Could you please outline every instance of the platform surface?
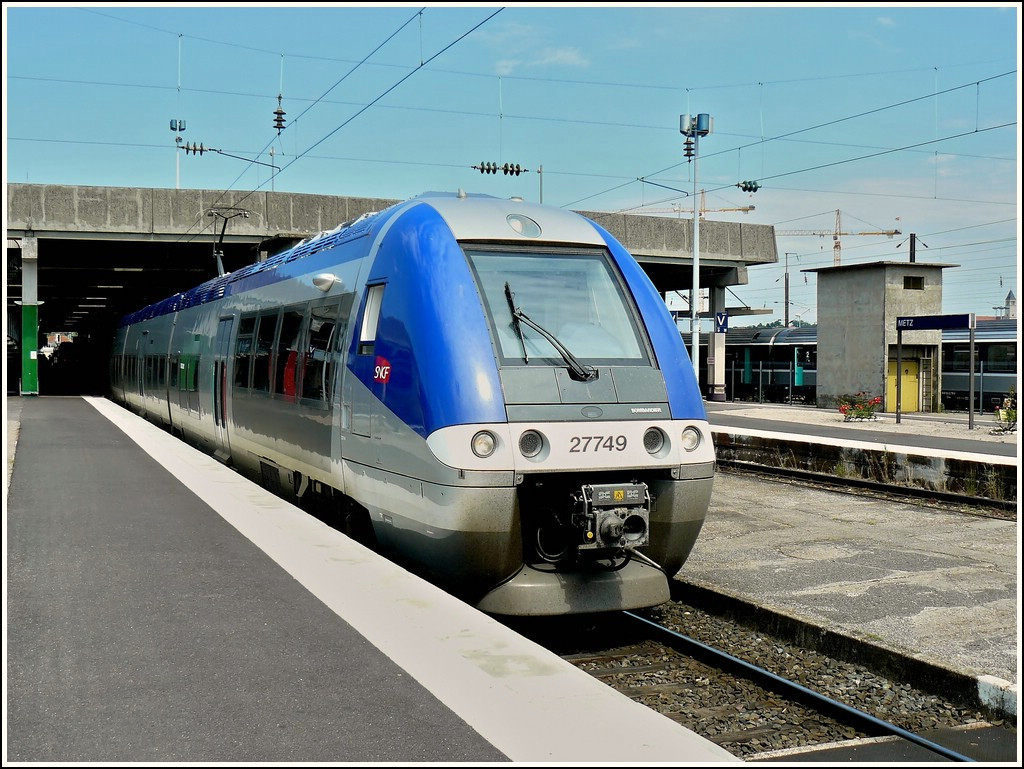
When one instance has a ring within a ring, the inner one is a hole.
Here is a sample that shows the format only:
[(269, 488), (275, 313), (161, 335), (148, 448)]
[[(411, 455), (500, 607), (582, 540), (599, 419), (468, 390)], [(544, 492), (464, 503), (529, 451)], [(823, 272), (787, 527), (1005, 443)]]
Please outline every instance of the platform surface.
[(640, 705), (488, 617), (376, 555), (160, 429), (103, 398), (31, 397), (7, 400), (9, 489), (6, 485), (6, 762), (262, 762), (393, 763), (730, 762), (736, 759), (672, 721)]

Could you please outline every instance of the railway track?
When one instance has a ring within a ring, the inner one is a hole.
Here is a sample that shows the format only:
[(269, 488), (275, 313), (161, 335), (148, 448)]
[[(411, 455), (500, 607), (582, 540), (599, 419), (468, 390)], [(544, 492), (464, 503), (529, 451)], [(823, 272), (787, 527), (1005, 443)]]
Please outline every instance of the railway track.
[[(652, 610), (528, 625), (515, 628), (635, 701), (656, 710), (747, 761), (784, 750), (790, 755), (832, 745), (882, 738), (874, 748), (895, 756), (912, 746), (916, 760), (971, 761), (975, 759), (922, 734), (936, 729), (992, 728), (995, 736), (1006, 736), (1003, 724), (990, 724), (981, 713), (963, 709), (938, 697), (850, 665), (736, 625), (697, 609), (674, 602)], [(696, 629), (696, 635), (684, 635), (678, 628)], [(756, 665), (743, 657), (768, 660)], [(993, 736), (978, 730), (979, 740)]]

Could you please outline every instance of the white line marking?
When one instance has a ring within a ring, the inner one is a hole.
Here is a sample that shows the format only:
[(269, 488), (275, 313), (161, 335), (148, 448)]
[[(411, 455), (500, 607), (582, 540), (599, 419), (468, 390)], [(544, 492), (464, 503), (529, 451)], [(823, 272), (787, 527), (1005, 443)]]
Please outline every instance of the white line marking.
[(480, 612), (377, 555), (152, 424), (103, 398), (84, 398), (200, 498), (511, 760), (521, 762), (709, 762), (740, 761), (729, 753), (656, 712), (633, 701)]
[(1017, 458), (997, 455), (893, 444), (850, 440), (825, 436), (813, 436), (813, 440), (808, 440), (809, 436), (791, 433), (726, 426), (712, 425), (711, 432), (764, 438), (811, 444), (822, 444), (840, 447), (893, 453), (917, 456), (935, 457), (1002, 465), (1015, 466), (1019, 463)]

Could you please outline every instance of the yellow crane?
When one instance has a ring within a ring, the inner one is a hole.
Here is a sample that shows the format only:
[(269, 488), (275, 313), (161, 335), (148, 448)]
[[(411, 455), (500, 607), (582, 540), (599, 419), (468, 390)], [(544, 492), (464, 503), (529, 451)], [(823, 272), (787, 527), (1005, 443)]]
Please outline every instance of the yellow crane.
[(903, 234), (898, 229), (882, 231), (842, 232), (840, 211), (838, 208), (835, 212), (835, 228), (834, 232), (823, 230), (776, 230), (776, 236), (802, 236), (806, 235), (827, 236), (831, 235), (833, 238), (834, 266), (840, 266), (841, 256), (841, 249), (840, 236), (883, 235), (890, 237)]
[[(753, 205), (743, 207), (729, 208), (708, 209), (706, 206), (705, 192), (701, 190), (700, 213), (702, 217), (708, 212), (740, 212), (747, 213), (756, 209)], [(692, 209), (683, 208), (675, 203), (671, 209), (647, 209), (641, 212), (645, 214), (652, 213), (672, 213), (681, 214), (686, 213), (692, 215)]]

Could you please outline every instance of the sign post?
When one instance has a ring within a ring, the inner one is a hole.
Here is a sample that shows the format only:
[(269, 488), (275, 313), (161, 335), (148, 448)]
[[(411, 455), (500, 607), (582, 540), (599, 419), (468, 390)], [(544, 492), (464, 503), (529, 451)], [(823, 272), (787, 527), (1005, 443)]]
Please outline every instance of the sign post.
[(897, 317), (897, 363), (896, 396), (896, 424), (901, 422), (902, 343), (902, 335), (904, 331), (949, 329), (956, 328), (970, 328), (969, 417), (969, 429), (974, 429), (974, 395), (975, 339), (976, 318), (974, 313), (958, 315), (907, 316)]

